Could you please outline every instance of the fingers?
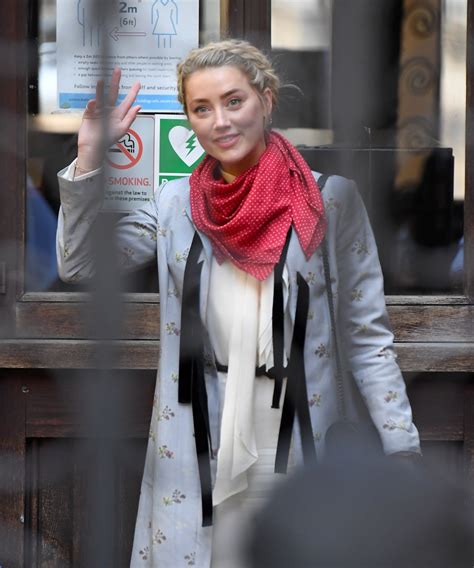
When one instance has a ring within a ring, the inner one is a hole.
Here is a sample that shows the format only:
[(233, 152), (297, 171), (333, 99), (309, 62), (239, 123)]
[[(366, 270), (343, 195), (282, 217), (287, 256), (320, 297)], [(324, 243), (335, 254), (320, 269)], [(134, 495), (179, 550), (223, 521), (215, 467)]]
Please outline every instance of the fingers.
[(125, 116), (122, 122), (122, 125), (125, 130), (128, 130), (136, 118), (137, 114), (141, 110), (141, 106), (137, 105), (137, 106), (132, 107)]
[(131, 126), (141, 108), (139, 105), (133, 106), (141, 86), (138, 81), (134, 83), (122, 102), (118, 106), (114, 108), (119, 92), (120, 87), (121, 71), (120, 67), (115, 67), (112, 74), (109, 90), (107, 97), (107, 106), (105, 106), (104, 99), (104, 80), (97, 81), (95, 98), (88, 101), (84, 115), (85, 118), (95, 118), (101, 116), (104, 110), (113, 111), (111, 117), (119, 121), (126, 130)]
[(101, 109), (103, 109), (102, 108), (104, 104), (104, 81), (101, 79), (97, 81), (96, 88), (96, 94), (95, 98), (96, 104), (95, 103), (96, 109)]
[(91, 114), (95, 112), (97, 106), (97, 102), (96, 99), (90, 99), (87, 103), (85, 110), (85, 113), (87, 113)]
[(112, 74), (109, 91), (108, 98), (108, 104), (110, 107), (114, 107), (119, 93), (120, 82), (121, 76), (121, 70), (119, 67), (115, 67)]
[(141, 87), (141, 85), (138, 81), (134, 83), (124, 99), (117, 108), (118, 108), (119, 115), (118, 115), (121, 120), (124, 118), (131, 108), (136, 98)]

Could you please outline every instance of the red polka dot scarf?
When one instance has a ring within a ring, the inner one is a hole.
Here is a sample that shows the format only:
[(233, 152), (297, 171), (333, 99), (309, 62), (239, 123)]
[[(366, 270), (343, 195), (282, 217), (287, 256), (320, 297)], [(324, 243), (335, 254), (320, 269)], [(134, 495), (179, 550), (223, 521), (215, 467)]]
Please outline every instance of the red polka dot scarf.
[(190, 177), (190, 196), (192, 217), (197, 229), (209, 237), (218, 263), (227, 258), (238, 267), (260, 280), (266, 279), (279, 260), (290, 226), (295, 228), (299, 241), (307, 259), (312, 255), (323, 238), (326, 227), (323, 204), (318, 187), (310, 169), (299, 152), (281, 135), (271, 131), (266, 149), (257, 164), (229, 183), (214, 176), (219, 163), (208, 154)]

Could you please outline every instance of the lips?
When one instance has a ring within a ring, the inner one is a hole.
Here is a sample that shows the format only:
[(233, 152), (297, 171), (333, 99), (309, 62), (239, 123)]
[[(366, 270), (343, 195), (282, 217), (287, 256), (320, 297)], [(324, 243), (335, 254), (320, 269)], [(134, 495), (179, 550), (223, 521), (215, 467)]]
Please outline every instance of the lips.
[(239, 134), (231, 134), (229, 135), (221, 136), (215, 139), (214, 138), (214, 143), (223, 148), (227, 148), (233, 146), (239, 137)]

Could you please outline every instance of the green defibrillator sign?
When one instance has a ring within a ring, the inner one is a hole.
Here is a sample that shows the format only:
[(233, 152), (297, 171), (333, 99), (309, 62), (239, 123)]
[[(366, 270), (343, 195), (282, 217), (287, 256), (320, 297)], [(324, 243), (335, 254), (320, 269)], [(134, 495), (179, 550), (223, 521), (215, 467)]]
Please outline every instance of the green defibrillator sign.
[(204, 157), (204, 150), (198, 141), (185, 116), (155, 115), (156, 123), (156, 138), (158, 142), (156, 145), (157, 156), (155, 162), (157, 166), (157, 174), (158, 184), (185, 176), (189, 176)]

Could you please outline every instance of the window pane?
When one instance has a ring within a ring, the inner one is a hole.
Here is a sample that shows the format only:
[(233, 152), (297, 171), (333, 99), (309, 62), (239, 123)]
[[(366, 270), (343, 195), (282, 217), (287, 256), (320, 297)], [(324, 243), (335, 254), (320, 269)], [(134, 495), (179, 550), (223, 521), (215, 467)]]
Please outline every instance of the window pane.
[[(78, 286), (65, 285), (58, 279), (55, 256), (55, 234), (60, 203), (57, 179), (57, 172), (71, 163), (77, 153), (77, 132), (81, 122), (82, 111), (69, 108), (59, 108), (57, 100), (58, 83), (57, 78), (58, 57), (57, 46), (57, 0), (31, 0), (28, 25), (30, 42), (34, 46), (30, 53), (29, 70), (28, 162), (27, 181), (27, 240), (25, 260), (26, 289), (30, 291), (81, 290)], [(199, 40), (202, 44), (220, 37), (220, 0), (201, 0), (199, 4)], [(132, 275), (124, 285), (126, 290), (137, 292), (158, 292), (156, 265)], [(117, 3), (122, 17), (126, 19), (128, 33), (135, 33), (133, 20), (141, 0)], [(73, 17), (84, 7), (93, 9), (99, 5), (95, 0), (69, 0)], [(102, 44), (101, 49), (105, 48), (112, 55), (118, 36), (114, 37), (113, 30), (107, 29), (107, 45)], [(162, 48), (157, 43), (157, 56), (165, 55), (167, 37), (158, 36), (157, 41), (162, 41)], [(74, 57), (70, 57), (71, 69), (75, 64)], [(174, 74), (175, 61), (170, 62)], [(147, 1), (151, 13), (152, 2)], [(182, 8), (183, 3), (172, 3)], [(86, 26), (80, 23), (85, 32)]]
[(315, 170), (344, 175), (356, 180), (369, 212), (376, 236), (385, 277), (386, 294), (462, 294), (463, 262), (463, 216), (464, 202), (467, 2), (463, 0), (428, 0), (424, 2), (409, 0), (353, 0), (349, 3), (344, 0), (272, 0), (272, 47), (275, 63), (283, 78), (282, 103), (273, 123), (295, 144), (310, 146), (302, 151)]

